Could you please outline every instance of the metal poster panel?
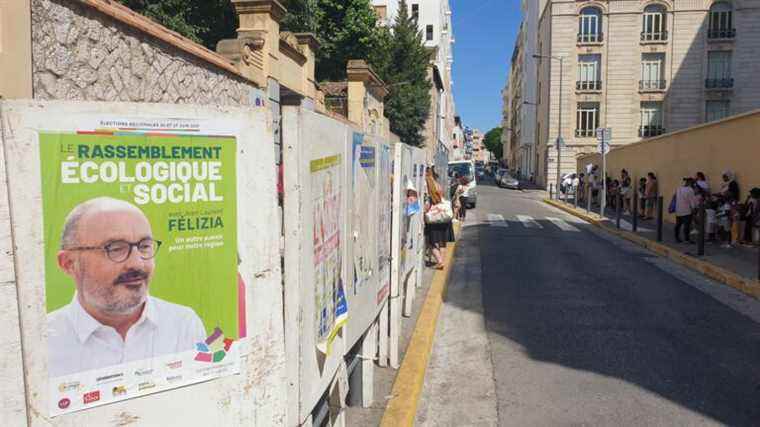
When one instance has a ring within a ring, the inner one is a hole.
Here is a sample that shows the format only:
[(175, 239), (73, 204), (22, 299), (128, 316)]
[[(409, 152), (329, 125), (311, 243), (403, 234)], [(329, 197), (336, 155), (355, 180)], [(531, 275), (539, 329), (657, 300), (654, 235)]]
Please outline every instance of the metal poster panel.
[(347, 320), (347, 305), (342, 275), (341, 218), (342, 188), (340, 182), (343, 164), (340, 154), (312, 160), (310, 164), (312, 199), (314, 253), (313, 251), (315, 312), (316, 340), (318, 350), (324, 354), (330, 354), (333, 341)]
[(41, 174), (47, 331), (50, 414), (54, 416), (238, 373), (240, 369), (239, 340), (245, 336), (244, 294), (240, 292), (237, 269), (236, 137), (192, 119), (164, 119), (130, 116), (72, 115), (66, 119), (75, 123), (76, 131), (47, 128), (37, 131)]
[(375, 219), (376, 199), (376, 147), (370, 143), (366, 142), (363, 134), (354, 132), (352, 139), (352, 198), (353, 252), (353, 282), (352, 291), (354, 295), (360, 293), (377, 271), (377, 267), (372, 248), (376, 223)]
[(393, 200), (392, 196), (393, 174), (393, 157), (391, 146), (382, 143), (377, 146), (378, 154), (378, 175), (379, 177), (377, 189), (379, 221), (378, 222), (378, 248), (377, 252), (378, 258), (378, 275), (379, 279), (377, 296), (376, 301), (378, 306), (384, 304), (390, 292), (390, 284), (391, 278), (390, 274), (392, 219), (392, 212)]

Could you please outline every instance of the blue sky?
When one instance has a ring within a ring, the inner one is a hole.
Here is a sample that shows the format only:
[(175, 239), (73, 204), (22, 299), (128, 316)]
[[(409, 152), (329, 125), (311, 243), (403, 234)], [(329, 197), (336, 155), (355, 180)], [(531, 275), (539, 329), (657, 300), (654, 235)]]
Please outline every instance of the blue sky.
[(506, 82), (512, 52), (521, 19), (520, 0), (450, 0), (451, 4), (455, 42), (453, 77), (456, 108), (465, 125), (487, 132), (491, 128), (500, 126), (502, 105), (501, 91)]

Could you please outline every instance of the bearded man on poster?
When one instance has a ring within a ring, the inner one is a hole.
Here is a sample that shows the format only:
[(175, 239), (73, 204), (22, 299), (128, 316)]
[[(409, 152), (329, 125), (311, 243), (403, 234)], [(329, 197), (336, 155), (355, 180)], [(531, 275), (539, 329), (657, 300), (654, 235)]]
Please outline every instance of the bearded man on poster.
[(139, 208), (126, 201), (101, 196), (79, 204), (68, 215), (64, 225), (57, 261), (59, 268), (73, 279), (77, 290), (70, 304), (48, 314), (49, 376), (57, 377), (190, 350), (207, 337), (203, 322), (191, 308), (167, 302), (149, 295), (148, 290), (155, 268), (155, 257), (162, 242), (154, 239), (150, 222)]

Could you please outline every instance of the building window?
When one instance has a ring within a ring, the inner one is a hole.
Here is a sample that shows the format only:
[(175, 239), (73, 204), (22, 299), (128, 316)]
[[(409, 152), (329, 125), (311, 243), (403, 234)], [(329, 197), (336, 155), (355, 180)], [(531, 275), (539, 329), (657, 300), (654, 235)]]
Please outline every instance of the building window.
[(708, 69), (705, 87), (709, 89), (720, 88), (732, 88), (734, 83), (731, 73), (731, 61), (732, 55), (730, 51), (712, 51), (708, 53)]
[(587, 7), (583, 9), (582, 8), (579, 20), (579, 24), (578, 43), (593, 43), (602, 41), (602, 15), (600, 10), (595, 7)]
[(578, 76), (576, 86), (576, 90), (601, 90), (601, 73), (600, 68), (601, 56), (597, 54), (593, 55), (579, 55), (578, 60)]
[(414, 21), (418, 20), (419, 16), (419, 4), (412, 4), (411, 9), (411, 16)]
[(667, 40), (666, 11), (662, 5), (650, 5), (645, 8), (643, 16), (643, 27), (641, 35), (641, 41), (662, 41)]
[(659, 91), (665, 89), (666, 83), (663, 78), (664, 64), (664, 54), (660, 53), (647, 53), (642, 54), (641, 65), (641, 79), (639, 85), (640, 90), (645, 91)]
[(575, 133), (577, 137), (592, 137), (595, 135), (595, 131), (599, 126), (599, 103), (579, 103), (577, 107), (577, 120), (576, 131)]
[(379, 20), (383, 22), (386, 21), (387, 17), (387, 6), (374, 6), (374, 10)]
[(731, 3), (723, 2), (717, 2), (712, 5), (709, 14), (709, 20), (708, 39), (731, 39), (735, 37), (737, 31), (733, 27), (733, 16)]
[(662, 106), (662, 102), (642, 102), (640, 107), (641, 115), (640, 121), (639, 136), (643, 138), (646, 138), (660, 135), (664, 133)]
[(426, 28), (426, 40), (428, 41), (432, 41), (433, 39), (434, 29), (433, 25), (427, 25)]
[(719, 100), (715, 101), (706, 101), (706, 121), (708, 122), (720, 120), (730, 115), (730, 101), (724, 100)]

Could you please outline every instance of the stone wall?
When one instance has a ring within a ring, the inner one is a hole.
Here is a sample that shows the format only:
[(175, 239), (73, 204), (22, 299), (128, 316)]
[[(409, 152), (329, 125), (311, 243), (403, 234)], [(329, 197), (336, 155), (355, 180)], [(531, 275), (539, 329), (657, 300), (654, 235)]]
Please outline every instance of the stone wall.
[[(77, 0), (32, 0), (32, 45), (34, 98), (48, 100), (77, 100), (169, 103), (226, 106), (249, 106), (252, 102), (251, 92), (256, 89), (254, 85), (237, 75), (115, 19)], [(223, 61), (222, 57), (214, 58), (216, 54), (206, 51), (210, 58)], [(192, 48), (204, 52), (198, 45)], [(120, 6), (111, 6), (118, 10)]]

